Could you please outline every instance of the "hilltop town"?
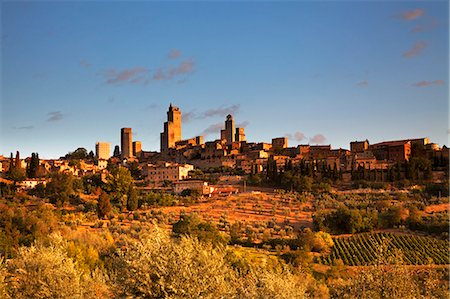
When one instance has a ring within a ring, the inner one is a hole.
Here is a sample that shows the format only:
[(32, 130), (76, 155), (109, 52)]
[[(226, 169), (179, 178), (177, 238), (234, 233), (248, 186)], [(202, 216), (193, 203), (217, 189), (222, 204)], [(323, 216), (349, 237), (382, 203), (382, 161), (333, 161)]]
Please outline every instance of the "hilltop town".
[[(244, 128), (236, 128), (233, 115), (227, 115), (218, 140), (204, 142), (202, 135), (183, 140), (181, 109), (170, 104), (161, 135), (160, 152), (144, 151), (140, 141), (133, 141), (132, 128), (121, 128), (121, 144), (115, 147), (112, 156), (110, 142), (96, 142), (94, 152), (81, 147), (57, 159), (40, 159), (38, 152), (24, 158), (18, 153), (0, 159), (0, 254), (8, 260), (9, 265), (0, 283), (0, 293), (32, 296), (43, 284), (33, 269), (54, 269), (54, 262), (47, 259), (61, 257), (56, 274), (66, 271), (67, 263), (74, 263), (74, 276), (93, 286), (74, 290), (88, 294), (81, 298), (111, 298), (113, 294), (139, 297), (144, 292), (159, 292), (159, 285), (139, 286), (148, 282), (148, 265), (161, 269), (164, 280), (153, 282), (170, 288), (181, 284), (183, 294), (188, 290), (191, 297), (198, 297), (197, 289), (210, 294), (233, 294), (232, 298), (270, 298), (282, 293), (281, 298), (339, 298), (346, 294), (365, 297), (374, 292), (404, 297), (412, 291), (415, 295), (432, 294), (431, 298), (443, 298), (448, 292), (448, 178), (449, 148), (432, 143), (427, 137), (372, 143), (367, 140), (349, 142), (350, 149), (335, 149), (328, 145), (289, 145), (287, 137), (276, 137), (269, 143), (247, 141)], [(206, 290), (215, 280), (195, 285), (205, 270), (211, 278), (226, 272), (219, 290)], [(70, 288), (54, 285), (49, 287), (55, 296), (67, 292)], [(178, 271), (185, 271), (189, 278), (179, 282)], [(27, 283), (13, 284), (15, 278)], [(64, 283), (71, 286), (73, 277)], [(214, 267), (200, 266), (211, 262)], [(28, 262), (37, 267), (28, 269)]]
[[(75, 176), (82, 177), (86, 175), (101, 174), (104, 179), (108, 173), (108, 164), (119, 165), (129, 168), (134, 167), (139, 174), (143, 186), (160, 187), (168, 182), (175, 183), (194, 178), (196, 171), (225, 170), (234, 174), (260, 179), (262, 175), (266, 177), (272, 172), (282, 173), (288, 170), (299, 174), (338, 181), (341, 186), (349, 186), (352, 182), (360, 180), (376, 182), (390, 182), (406, 179), (422, 179), (443, 182), (447, 174), (449, 150), (446, 146), (440, 147), (425, 137), (382, 142), (371, 145), (368, 140), (350, 142), (349, 149), (335, 149), (328, 145), (315, 145), (303, 144), (289, 146), (287, 137), (277, 137), (272, 139), (272, 143), (256, 142), (247, 142), (244, 128), (235, 127), (233, 115), (227, 115), (218, 140), (204, 142), (203, 136), (197, 136), (187, 139), (182, 139), (182, 113), (180, 108), (170, 104), (161, 135), (160, 152), (143, 151), (141, 141), (133, 141), (132, 128), (122, 128), (120, 132), (121, 141), (120, 148), (117, 144), (111, 156), (111, 143), (98, 141), (95, 145), (95, 154), (83, 148), (79, 148), (59, 159), (39, 160), (40, 179), (31, 178), (21, 181), (20, 185), (24, 188), (31, 188), (45, 181), (42, 174), (49, 172), (68, 172)], [(0, 173), (5, 177), (9, 170), (13, 156), (9, 157), (0, 156)], [(17, 154), (13, 161), (23, 169), (28, 168), (33, 157), (21, 158)], [(413, 169), (407, 166), (415, 161)]]

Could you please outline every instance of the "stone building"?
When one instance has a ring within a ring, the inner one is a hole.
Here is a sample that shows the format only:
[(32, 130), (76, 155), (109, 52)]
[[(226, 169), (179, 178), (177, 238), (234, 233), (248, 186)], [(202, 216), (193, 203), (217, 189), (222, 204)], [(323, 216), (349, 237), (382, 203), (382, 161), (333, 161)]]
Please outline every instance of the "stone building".
[(106, 142), (97, 142), (95, 146), (96, 151), (96, 155), (97, 159), (102, 159), (106, 160), (110, 158), (111, 157), (110, 150), (110, 143)]
[(359, 153), (367, 151), (369, 148), (369, 142), (367, 139), (363, 141), (354, 141), (350, 143), (350, 148), (351, 152), (355, 153)]
[(181, 112), (179, 108), (170, 104), (169, 109), (167, 113), (167, 122), (164, 123), (164, 130), (161, 134), (161, 146), (160, 148), (163, 153), (167, 152), (169, 148), (175, 148), (176, 142), (182, 140), (181, 117)]
[(151, 164), (147, 164), (144, 168), (144, 172), (146, 176), (146, 180), (150, 182), (159, 183), (165, 181), (169, 181), (173, 182), (183, 180), (188, 178), (189, 171), (194, 170), (194, 166), (189, 164), (182, 164), (165, 162), (163, 163)]
[(370, 145), (369, 150), (373, 152), (377, 160), (383, 160), (397, 162), (401, 162), (408, 161), (411, 156), (411, 141), (407, 140), (401, 140), (399, 141), (388, 141)]
[(133, 155), (136, 157), (139, 157), (141, 155), (142, 151), (142, 145), (141, 141), (134, 141), (132, 144), (133, 151)]
[(124, 159), (128, 158), (133, 157), (133, 153), (132, 148), (133, 150), (132, 141), (132, 129), (130, 128), (122, 128), (121, 131), (121, 158)]
[(226, 144), (228, 145), (232, 144), (235, 140), (235, 126), (233, 117), (229, 114), (230, 115), (227, 115), (225, 123), (225, 129), (221, 130), (221, 140), (226, 140)]
[(235, 141), (240, 142), (246, 141), (245, 131), (244, 128), (236, 128)]
[(279, 150), (284, 149), (288, 147), (288, 138), (284, 137), (280, 137), (278, 138), (273, 138), (272, 141), (272, 150)]

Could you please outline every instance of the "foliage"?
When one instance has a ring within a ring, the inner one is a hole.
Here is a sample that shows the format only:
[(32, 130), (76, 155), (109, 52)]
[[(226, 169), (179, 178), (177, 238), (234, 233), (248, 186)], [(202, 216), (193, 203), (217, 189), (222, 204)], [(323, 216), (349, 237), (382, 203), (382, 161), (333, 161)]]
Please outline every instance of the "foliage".
[(0, 253), (9, 257), (13, 255), (16, 249), (23, 245), (29, 246), (37, 239), (45, 239), (55, 228), (57, 224), (57, 220), (50, 205), (46, 204), (39, 204), (31, 211), (24, 207), (9, 207), (2, 204), (0, 207)]
[(97, 208), (97, 214), (99, 218), (103, 218), (108, 216), (111, 212), (112, 210), (109, 196), (105, 191), (104, 193), (103, 190), (98, 199)]
[(317, 230), (327, 230), (333, 233), (352, 233), (369, 231), (377, 227), (378, 219), (377, 211), (369, 211), (354, 209), (350, 209), (344, 206), (341, 206), (336, 210), (329, 212), (320, 212), (313, 216), (314, 226)]
[(49, 181), (46, 186), (45, 191), (45, 195), (49, 198), (52, 203), (63, 203), (69, 201), (69, 196), (74, 195), (79, 187), (78, 179), (69, 173), (53, 173)]
[(214, 245), (223, 245), (227, 243), (228, 239), (220, 232), (218, 230), (214, 224), (207, 222), (202, 221), (196, 214), (192, 214), (188, 215), (182, 215), (179, 221), (173, 224), (173, 232), (178, 235), (188, 235), (196, 237), (201, 241), (211, 243)]
[(27, 166), (26, 172), (28, 178), (36, 178), (38, 174), (39, 166), (39, 155), (36, 153), (32, 153), (31, 158)]
[(225, 264), (224, 251), (219, 248), (213, 248), (209, 245), (204, 244), (193, 238), (185, 236), (177, 241), (172, 241), (168, 235), (157, 229), (153, 231), (147, 236), (136, 242), (131, 243), (125, 250), (120, 251), (118, 257), (114, 259), (113, 270), (117, 273), (114, 277), (116, 290), (119, 296), (128, 296), (142, 298), (211, 298), (230, 297), (234, 292), (231, 282), (237, 278), (231, 268)]
[(76, 150), (65, 155), (65, 159), (70, 160), (81, 160), (89, 158), (89, 156), (87, 150), (84, 148), (77, 148)]
[(20, 247), (17, 257), (11, 260), (7, 264), (7, 293), (12, 298), (107, 298), (108, 291), (103, 277), (99, 272), (86, 274), (80, 269), (75, 261), (66, 254), (61, 237), (53, 236), (53, 239), (49, 246), (45, 246), (40, 243), (27, 247)]

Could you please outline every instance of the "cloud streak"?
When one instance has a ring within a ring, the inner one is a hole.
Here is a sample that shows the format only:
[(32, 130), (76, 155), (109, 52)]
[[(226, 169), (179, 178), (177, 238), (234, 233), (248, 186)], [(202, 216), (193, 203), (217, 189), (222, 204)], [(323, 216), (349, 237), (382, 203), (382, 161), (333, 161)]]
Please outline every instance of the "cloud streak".
[(201, 134), (201, 135), (206, 136), (208, 136), (212, 134), (220, 133), (220, 131), (223, 127), (223, 123), (216, 123), (207, 127)]
[(183, 122), (187, 123), (193, 120), (200, 119), (204, 119), (217, 116), (225, 117), (226, 115), (230, 114), (232, 115), (238, 112), (240, 108), (240, 104), (233, 104), (235, 105), (227, 106), (222, 106), (218, 108), (209, 109), (200, 113), (194, 112), (196, 111), (191, 111), (184, 114), (183, 115)]
[(13, 127), (13, 129), (18, 130), (30, 130), (34, 128), (34, 126), (30, 125), (29, 126)]
[(325, 136), (321, 134), (317, 134), (315, 135), (311, 138), (309, 140), (310, 143), (315, 144), (324, 144), (326, 141), (327, 140)]
[(237, 126), (235, 127), (240, 128), (244, 128), (248, 126), (250, 124), (249, 121), (244, 121), (235, 125)]
[(410, 58), (418, 55), (422, 53), (422, 51), (429, 45), (425, 42), (423, 41), (419, 41), (415, 43), (412, 48), (404, 53), (403, 54), (402, 56), (405, 58)]
[(427, 23), (418, 25), (411, 29), (411, 32), (415, 33), (419, 33), (422, 32), (429, 31), (435, 28), (439, 25), (437, 20), (433, 19)]
[(84, 68), (89, 68), (91, 67), (91, 63), (87, 62), (89, 61), (84, 60), (80, 60), (79, 63), (80, 66)]
[(106, 70), (103, 74), (106, 80), (106, 83), (109, 84), (132, 83), (136, 84), (146, 80), (146, 76), (148, 73), (148, 69), (139, 66), (133, 68), (120, 70), (112, 69)]
[(305, 139), (306, 139), (306, 138), (305, 134), (299, 131), (298, 131), (293, 134), (287, 133), (289, 134), (285, 134), (285, 138), (286, 137), (291, 140), (294, 140), (299, 142)]
[(434, 85), (442, 85), (444, 84), (444, 80), (436, 80), (432, 81), (421, 81), (411, 84), (412, 86), (417, 87), (426, 87)]
[(164, 81), (171, 80), (175, 77), (192, 73), (194, 71), (195, 63), (193, 59), (188, 59), (183, 61), (178, 65), (179, 66), (164, 68), (160, 68), (156, 70), (152, 76), (151, 75), (152, 80), (159, 81)]
[[(192, 59), (186, 59), (176, 64), (171, 66), (152, 69), (142, 66), (137, 66), (129, 68), (120, 69), (110, 68), (99, 73), (104, 79), (106, 84), (114, 85), (127, 84), (137, 84), (146, 85), (153, 81), (168, 81), (176, 79), (178, 84), (186, 82), (186, 76), (194, 72), (195, 68), (195, 61)], [(81, 66), (87, 67), (87, 63)]]
[(180, 50), (176, 49), (172, 49), (168, 54), (168, 58), (171, 59), (176, 59), (180, 57), (182, 53), (181, 52)]
[(402, 13), (398, 16), (399, 18), (406, 21), (410, 21), (418, 18), (424, 15), (425, 14), (425, 10), (419, 8), (417, 9), (406, 11)]
[(64, 117), (64, 115), (60, 112), (62, 111), (52, 111), (54, 112), (49, 112), (48, 115), (47, 121), (50, 122), (54, 122), (62, 120)]
[(365, 88), (366, 86), (367, 88), (369, 84), (367, 80), (365, 80), (360, 82), (359, 83), (358, 81), (357, 86)]

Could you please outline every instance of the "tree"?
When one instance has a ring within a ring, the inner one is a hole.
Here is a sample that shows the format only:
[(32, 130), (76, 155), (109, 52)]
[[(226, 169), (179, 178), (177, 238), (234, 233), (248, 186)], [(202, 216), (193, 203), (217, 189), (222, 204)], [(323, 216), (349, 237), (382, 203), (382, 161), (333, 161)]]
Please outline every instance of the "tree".
[(120, 157), (120, 149), (118, 145), (116, 145), (114, 149), (113, 156), (116, 157)]
[(75, 182), (76, 178), (72, 174), (68, 173), (56, 173), (51, 176), (50, 181), (46, 186), (46, 193), (50, 200), (54, 204), (58, 203), (63, 203), (69, 201), (69, 197), (75, 193), (77, 187)]
[(94, 160), (95, 156), (94, 152), (91, 150), (88, 155), (88, 157), (90, 160)]
[(36, 178), (38, 174), (39, 166), (39, 157), (37, 153), (32, 153), (30, 161), (28, 165), (27, 166), (27, 174), (28, 178)]
[(14, 164), (15, 168), (21, 168), (21, 164), (20, 155), (19, 151), (16, 151), (16, 155)]
[(182, 235), (188, 235), (196, 237), (201, 241), (211, 243), (215, 245), (223, 244), (223, 245), (227, 243), (227, 238), (219, 232), (215, 225), (209, 222), (205, 222), (200, 219), (195, 213), (190, 215), (182, 215), (179, 221), (174, 224), (172, 229), (175, 234)]
[(138, 196), (136, 190), (133, 186), (131, 186), (128, 192), (127, 197), (127, 210), (132, 211), (136, 210), (138, 207)]
[(128, 169), (124, 167), (118, 167), (113, 169), (108, 177), (107, 189), (113, 196), (113, 200), (120, 205), (122, 209), (126, 208), (127, 203), (126, 198), (130, 189), (133, 184), (133, 179)]
[(17, 253), (17, 257), (9, 260), (6, 269), (10, 279), (6, 288), (8, 295), (6, 298), (109, 298), (107, 287), (102, 276), (95, 272), (90, 271), (87, 273), (81, 269), (76, 261), (68, 256), (64, 243), (61, 237), (52, 236), (51, 244), (48, 247), (38, 243), (29, 247), (21, 247)]
[(84, 148), (77, 148), (74, 152), (70, 152), (67, 154), (66, 154), (65, 158), (69, 160), (80, 160), (87, 159), (88, 157), (88, 153), (86, 149)]
[(111, 207), (110, 198), (108, 194), (106, 192), (102, 191), (98, 199), (97, 210), (97, 214), (99, 218), (103, 218), (111, 213), (112, 208)]

